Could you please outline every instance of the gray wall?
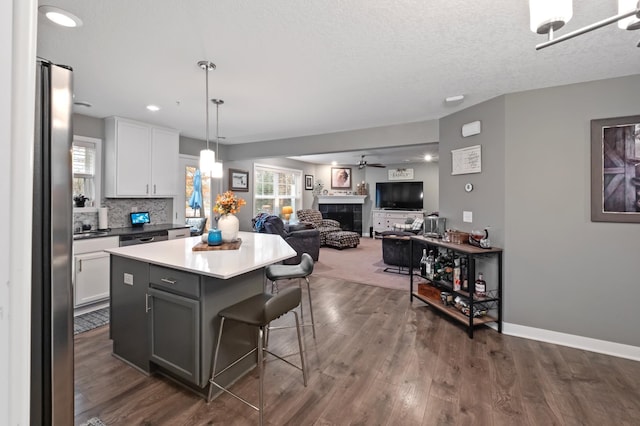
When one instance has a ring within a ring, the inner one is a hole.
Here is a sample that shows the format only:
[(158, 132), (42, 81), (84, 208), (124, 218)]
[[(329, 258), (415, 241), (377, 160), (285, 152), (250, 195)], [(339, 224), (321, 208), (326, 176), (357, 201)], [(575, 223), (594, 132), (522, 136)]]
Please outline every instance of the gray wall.
[(231, 160), (241, 160), (249, 158), (264, 158), (277, 157), (285, 155), (290, 156), (349, 151), (379, 147), (387, 147), (411, 145), (438, 142), (439, 125), (437, 120), (426, 121), (374, 128), (292, 138), (234, 145), (228, 145), (227, 158)]
[(506, 156), (504, 165), (506, 226), (505, 237), (505, 315), (507, 322), (636, 346), (640, 346), (637, 311), (640, 298), (640, 264), (638, 257), (640, 242), (640, 224), (590, 222), (590, 120), (604, 118), (640, 114), (640, 75), (506, 95)]
[(80, 114), (73, 114), (73, 131), (75, 135), (90, 137), (96, 138), (104, 140), (104, 123), (103, 119), (88, 116)]
[[(637, 302), (640, 298), (640, 264), (637, 260), (639, 224), (590, 222), (590, 119), (640, 114), (640, 75), (627, 77), (517, 93), (502, 96), (443, 118), (440, 123), (440, 210), (449, 227), (467, 231), (489, 225), (492, 244), (504, 248), (504, 319), (507, 323), (640, 347), (640, 334), (637, 329)], [(478, 144), (482, 145), (482, 173), (451, 176), (451, 150)], [(461, 138), (461, 124), (482, 120), (482, 134), (467, 138)], [(473, 224), (462, 223), (462, 210), (473, 211)], [(463, 192), (466, 181), (475, 185), (471, 193)], [(490, 280), (496, 272), (489, 270)]]
[[(490, 239), (495, 246), (504, 246), (504, 202), (504, 193), (505, 177), (504, 173), (505, 149), (505, 114), (504, 97), (499, 97), (466, 109), (441, 119), (439, 152), (440, 216), (447, 218), (447, 227), (468, 232), (474, 229), (482, 229), (490, 225)], [(478, 173), (452, 176), (451, 150), (463, 148), (481, 144), (482, 172)], [(462, 124), (481, 120), (482, 130), (480, 134), (468, 137), (462, 137), (461, 130)], [(471, 211), (473, 215), (473, 223), (463, 223), (463, 211)], [(465, 192), (464, 187), (466, 183), (473, 183), (474, 189), (469, 193)]]

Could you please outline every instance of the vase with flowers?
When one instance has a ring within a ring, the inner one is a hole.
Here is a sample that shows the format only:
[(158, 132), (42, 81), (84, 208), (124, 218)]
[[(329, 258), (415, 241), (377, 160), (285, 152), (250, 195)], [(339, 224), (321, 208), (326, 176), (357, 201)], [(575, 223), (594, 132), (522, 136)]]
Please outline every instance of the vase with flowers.
[(225, 191), (222, 195), (218, 194), (216, 198), (216, 202), (213, 211), (220, 215), (217, 222), (217, 228), (221, 231), (222, 241), (225, 242), (233, 242), (237, 240), (239, 229), (239, 221), (235, 215), (240, 209), (240, 207), (246, 205), (246, 201), (243, 199), (238, 197), (231, 191)]

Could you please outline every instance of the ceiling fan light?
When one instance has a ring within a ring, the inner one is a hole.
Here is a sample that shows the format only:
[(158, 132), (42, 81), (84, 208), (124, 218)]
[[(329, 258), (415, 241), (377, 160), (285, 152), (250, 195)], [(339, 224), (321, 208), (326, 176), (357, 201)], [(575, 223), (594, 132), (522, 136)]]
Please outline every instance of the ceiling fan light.
[[(625, 18), (618, 21), (618, 27), (622, 29), (631, 30), (635, 30), (640, 29), (640, 16), (636, 15)], [(618, 0), (618, 14), (626, 13), (633, 10), (637, 10), (640, 5), (637, 0)]]
[(551, 29), (556, 30), (560, 28), (572, 18), (573, 13), (572, 4), (572, 0), (529, 0), (530, 18), (530, 28), (534, 33), (543, 34), (547, 34)]

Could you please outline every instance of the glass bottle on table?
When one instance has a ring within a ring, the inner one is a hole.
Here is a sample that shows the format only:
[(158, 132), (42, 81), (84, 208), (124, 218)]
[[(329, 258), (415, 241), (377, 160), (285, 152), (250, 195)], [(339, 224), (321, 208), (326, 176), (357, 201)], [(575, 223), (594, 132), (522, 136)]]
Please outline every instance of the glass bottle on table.
[(452, 279), (453, 289), (455, 291), (459, 291), (461, 288), (461, 277), (460, 258), (455, 258), (454, 260), (453, 275)]
[(433, 250), (431, 250), (430, 249), (428, 257), (427, 255), (426, 272), (426, 276), (429, 280), (433, 280), (434, 276), (435, 260), (433, 253)]
[(422, 277), (426, 277), (427, 275), (427, 258), (426, 247), (423, 251), (422, 257), (420, 261), (420, 273)]
[(475, 295), (478, 297), (485, 297), (486, 295), (486, 282), (483, 277), (483, 273), (478, 273), (478, 278), (475, 282)]

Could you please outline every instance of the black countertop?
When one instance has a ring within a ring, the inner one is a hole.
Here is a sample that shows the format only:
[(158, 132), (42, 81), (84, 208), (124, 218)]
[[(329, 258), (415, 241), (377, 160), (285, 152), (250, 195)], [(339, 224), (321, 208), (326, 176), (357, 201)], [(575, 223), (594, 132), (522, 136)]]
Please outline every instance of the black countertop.
[(184, 224), (164, 224), (146, 225), (139, 227), (133, 227), (111, 228), (107, 230), (96, 233), (96, 230), (74, 234), (74, 240), (79, 239), (99, 238), (117, 236), (117, 237), (131, 235), (160, 231), (166, 231), (174, 229), (179, 229), (188, 228), (188, 225)]

